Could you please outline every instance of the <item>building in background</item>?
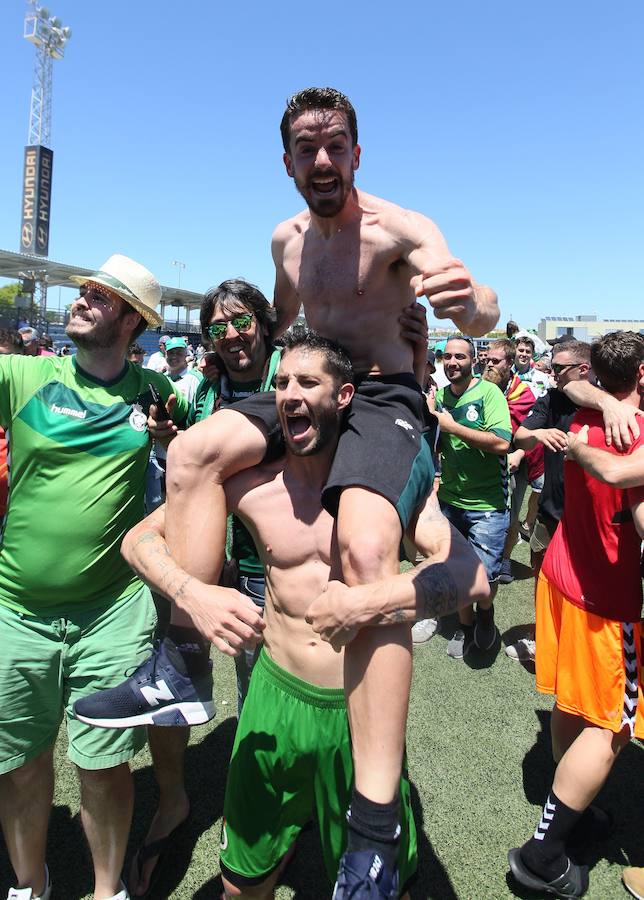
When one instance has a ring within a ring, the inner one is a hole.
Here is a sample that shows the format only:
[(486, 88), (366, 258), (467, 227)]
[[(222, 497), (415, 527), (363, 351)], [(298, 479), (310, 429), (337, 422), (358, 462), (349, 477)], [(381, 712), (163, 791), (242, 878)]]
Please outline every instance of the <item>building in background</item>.
[(565, 317), (549, 316), (540, 320), (538, 327), (538, 335), (542, 340), (547, 341), (567, 335), (581, 341), (590, 342), (609, 332), (624, 330), (644, 334), (644, 320), (616, 319), (600, 319), (594, 315), (580, 315), (572, 317)]

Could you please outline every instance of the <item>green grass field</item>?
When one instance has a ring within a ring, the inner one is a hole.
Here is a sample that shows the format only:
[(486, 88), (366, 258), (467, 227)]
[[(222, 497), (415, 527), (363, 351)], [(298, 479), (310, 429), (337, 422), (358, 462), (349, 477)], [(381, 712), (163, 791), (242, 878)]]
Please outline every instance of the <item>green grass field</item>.
[[(497, 900), (504, 898), (539, 896), (511, 887), (506, 864), (507, 850), (524, 842), (533, 832), (552, 777), (549, 731), (550, 699), (535, 692), (533, 672), (506, 658), (502, 648), (458, 662), (447, 658), (445, 651), (451, 625), (445, 622), (441, 633), (414, 651), (415, 672), (409, 716), (408, 753), (419, 837), (420, 867), (412, 897), (439, 900)], [(182, 833), (165, 864), (154, 897), (202, 900), (219, 897), (218, 850), (226, 769), (235, 728), (236, 693), (233, 661), (216, 657), (217, 718), (208, 726), (194, 729), (187, 757), (187, 781), (194, 808), (189, 826)], [(608, 900), (627, 896), (620, 882), (620, 869), (627, 864), (644, 865), (643, 748), (633, 741), (619, 759), (600, 801), (615, 814), (617, 826), (610, 842), (586, 847), (577, 858), (591, 866), (590, 900)], [(57, 745), (57, 788), (51, 822), (48, 856), (56, 900), (76, 900), (91, 896), (91, 866), (79, 822), (79, 797), (75, 776), (65, 757), (65, 740), (62, 734)], [(310, 829), (300, 839), (297, 853), (276, 896), (280, 899), (321, 900), (330, 896), (315, 832)], [(505, 642), (511, 642), (517, 627), (533, 621), (532, 582), (527, 565), (527, 547), (521, 544), (513, 553), (521, 579), (499, 589), (496, 618)], [(135, 762), (136, 806), (128, 859), (144, 836), (155, 805), (155, 786), (148, 753), (142, 752)], [(5, 851), (0, 854), (0, 886), (6, 892), (12, 876)]]

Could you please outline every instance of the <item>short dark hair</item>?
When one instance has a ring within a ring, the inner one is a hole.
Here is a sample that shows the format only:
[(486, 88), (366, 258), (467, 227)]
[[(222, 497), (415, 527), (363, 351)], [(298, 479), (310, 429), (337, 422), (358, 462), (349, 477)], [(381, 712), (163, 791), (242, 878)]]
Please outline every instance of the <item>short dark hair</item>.
[[(148, 321), (139, 313), (140, 319), (139, 323), (132, 332), (130, 338), (131, 342), (135, 342), (148, 328)], [(133, 310), (136, 311), (133, 307), (125, 303), (124, 306), (125, 313)]]
[(591, 349), (591, 359), (592, 367), (602, 386), (611, 394), (632, 390), (637, 382), (639, 365), (644, 362), (644, 337), (631, 331), (616, 331), (608, 333), (592, 344)]
[(205, 293), (200, 310), (200, 323), (203, 339), (209, 341), (208, 329), (216, 307), (220, 306), (224, 308), (228, 307), (228, 312), (233, 312), (234, 307), (240, 305), (254, 313), (259, 324), (267, 334), (267, 342), (271, 344), (275, 327), (276, 317), (275, 311), (261, 291), (254, 285), (243, 279), (228, 279), (217, 286), (211, 288)]
[(474, 359), (476, 358), (476, 352), (474, 344), (472, 340), (468, 337), (461, 335), (455, 335), (448, 338), (446, 342), (444, 353), (448, 344), (453, 341), (458, 340), (464, 342), (469, 346), (469, 350), (471, 358)]
[(310, 87), (295, 94), (287, 101), (287, 105), (281, 121), (280, 128), (284, 151), (289, 154), (291, 121), (303, 112), (309, 110), (337, 110), (345, 113), (353, 146), (357, 145), (358, 139), (357, 119), (355, 109), (347, 97), (336, 89), (329, 87), (320, 88)]
[(501, 349), (507, 361), (512, 362), (515, 360), (516, 348), (514, 342), (507, 338), (503, 338), (491, 341), (487, 348), (488, 350), (494, 347), (497, 347)]
[(19, 354), (25, 354), (25, 345), (23, 341), (22, 336), (19, 332), (13, 329), (0, 329), (0, 345), (5, 346), (11, 349), (12, 353)]
[(127, 354), (129, 356), (135, 354), (141, 354), (145, 352), (143, 347), (139, 343), (134, 342), (128, 347)]
[(303, 325), (294, 325), (283, 337), (284, 353), (300, 349), (319, 353), (323, 358), (327, 373), (332, 376), (337, 386), (348, 383), (353, 383), (354, 378), (352, 365), (347, 351), (338, 343), (322, 336)]
[(564, 341), (554, 345), (552, 354), (553, 360), (556, 353), (563, 352), (567, 352), (573, 355), (577, 362), (586, 362), (590, 367), (591, 361), (591, 348), (588, 343), (572, 339), (574, 340)]
[(535, 344), (534, 340), (530, 337), (525, 335), (521, 335), (514, 338), (515, 347), (518, 347), (519, 344), (524, 343), (529, 345), (533, 354), (534, 354), (535, 350)]

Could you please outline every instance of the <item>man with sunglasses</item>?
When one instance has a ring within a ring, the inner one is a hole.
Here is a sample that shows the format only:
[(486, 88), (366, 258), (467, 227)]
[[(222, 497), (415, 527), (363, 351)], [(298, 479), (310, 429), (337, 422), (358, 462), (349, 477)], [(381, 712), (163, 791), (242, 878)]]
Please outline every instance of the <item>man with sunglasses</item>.
[[(214, 349), (205, 356), (204, 375), (192, 395), (186, 425), (191, 426), (208, 418), (219, 409), (226, 409), (256, 393), (272, 390), (282, 351), (273, 345), (274, 311), (260, 290), (243, 279), (230, 279), (207, 291), (201, 304), (200, 321), (203, 339)], [(147, 834), (132, 863), (129, 882), (132, 897), (146, 896), (162, 872), (161, 860), (176, 831), (189, 817), (190, 803), (185, 787), (184, 760), (190, 729), (184, 725), (178, 727), (149, 728), (148, 738), (159, 790), (159, 802)], [(163, 659), (170, 658), (193, 683), (199, 696), (212, 705), (209, 645), (194, 628), (191, 619), (175, 604), (171, 604), (168, 616), (163, 599), (155, 595), (162, 621), (168, 624), (160, 630)], [(265, 587), (264, 570), (248, 530), (238, 518), (232, 517), (229, 546), (230, 558), (225, 580), (226, 585), (234, 587), (249, 598), (258, 610), (263, 610)], [(239, 712), (245, 698), (256, 657), (255, 649), (247, 649), (235, 656)], [(108, 698), (91, 697), (77, 705), (78, 716), (98, 719), (117, 715)], [(166, 444), (177, 434), (177, 426), (170, 420), (160, 421), (154, 406), (149, 426), (153, 435)], [(169, 339), (166, 347), (171, 379), (175, 342), (186, 343), (181, 339)], [(206, 720), (212, 715), (204, 704), (202, 717), (193, 716), (192, 724)], [(173, 412), (175, 399), (171, 396), (167, 402), (168, 411)], [(135, 677), (141, 678), (142, 667)]]
[(578, 408), (566, 395), (562, 389), (571, 381), (588, 380), (590, 372), (590, 347), (587, 343), (576, 341), (559, 342), (554, 348), (552, 368), (556, 386), (539, 399), (517, 430), (514, 437), (515, 447), (528, 451), (540, 443), (544, 448), (544, 485), (540, 498), (538, 515), (531, 539), (532, 563), (537, 577), (545, 551), (561, 517), (563, 510), (563, 466), (567, 432)]
[[(563, 469), (566, 434), (578, 409), (577, 405), (564, 393), (565, 386), (572, 381), (587, 381), (590, 373), (590, 346), (584, 342), (565, 340), (554, 345), (552, 368), (556, 386), (539, 398), (527, 416), (515, 432), (513, 441), (516, 448), (529, 451), (542, 444), (544, 450), (544, 483), (539, 499), (537, 516), (530, 539), (531, 560), (536, 582), (544, 555), (563, 513), (564, 492)], [(505, 649), (509, 658), (528, 663), (535, 659), (535, 647), (534, 632), (530, 632)]]
[[(133, 787), (127, 762), (142, 748), (146, 737), (134, 729), (117, 731), (92, 728), (72, 718), (72, 704), (87, 690), (106, 688), (119, 682), (125, 669), (137, 665), (149, 652), (155, 616), (149, 591), (124, 563), (119, 551), (123, 536), (143, 515), (143, 491), (150, 441), (145, 419), (152, 401), (151, 384), (165, 400), (173, 389), (166, 377), (125, 360), (127, 349), (148, 325), (159, 326), (160, 285), (147, 269), (127, 257), (115, 254), (90, 276), (74, 276), (81, 293), (73, 302), (66, 332), (78, 349), (77, 356), (32, 358), (0, 356), (0, 425), (10, 430), (11, 475), (9, 500), (0, 555), (0, 684), (3, 700), (0, 716), (0, 819), (18, 886), (8, 896), (45, 900), (52, 894), (45, 852), (54, 781), (53, 748), (62, 718), (67, 720), (68, 756), (77, 768), (81, 790), (81, 816), (95, 866), (94, 900), (126, 900), (128, 895), (120, 880), (132, 813)], [(187, 414), (187, 403), (179, 396), (174, 410), (178, 421)]]

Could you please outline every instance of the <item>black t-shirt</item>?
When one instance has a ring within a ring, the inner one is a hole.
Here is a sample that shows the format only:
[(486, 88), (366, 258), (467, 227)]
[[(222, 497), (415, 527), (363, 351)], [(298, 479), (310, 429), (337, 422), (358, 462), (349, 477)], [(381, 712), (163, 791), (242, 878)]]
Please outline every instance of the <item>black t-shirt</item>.
[[(538, 399), (521, 425), (529, 430), (556, 428), (564, 432), (568, 431), (578, 408), (563, 392), (553, 387), (542, 397)], [(563, 514), (564, 498), (564, 451), (553, 452), (544, 446), (544, 486), (539, 499), (539, 515), (558, 522)]]

